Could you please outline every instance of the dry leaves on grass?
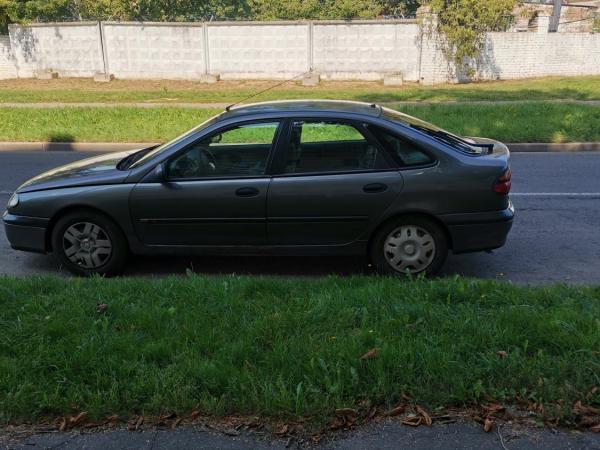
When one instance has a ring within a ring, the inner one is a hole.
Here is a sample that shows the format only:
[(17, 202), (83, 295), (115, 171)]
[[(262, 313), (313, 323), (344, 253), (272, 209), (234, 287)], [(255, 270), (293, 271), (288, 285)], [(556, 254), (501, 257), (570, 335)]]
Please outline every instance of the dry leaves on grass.
[(581, 401), (578, 401), (573, 405), (572, 410), (573, 414), (577, 417), (577, 422), (578, 426), (589, 429), (591, 431), (596, 432), (600, 432), (600, 408), (596, 408), (588, 405), (584, 405)]
[(105, 313), (106, 312), (108, 308), (108, 303), (98, 302), (96, 306), (96, 313), (101, 314)]
[(67, 416), (59, 418), (56, 423), (58, 429), (62, 432), (77, 426), (82, 426), (86, 422), (87, 416), (87, 412), (81, 412), (74, 416)]
[(362, 360), (368, 360), (373, 359), (378, 356), (379, 350), (378, 348), (373, 348), (366, 353), (362, 355), (359, 359)]
[(144, 417), (140, 415), (140, 416), (132, 418), (128, 423), (127, 428), (131, 431), (136, 431), (140, 428), (144, 421)]

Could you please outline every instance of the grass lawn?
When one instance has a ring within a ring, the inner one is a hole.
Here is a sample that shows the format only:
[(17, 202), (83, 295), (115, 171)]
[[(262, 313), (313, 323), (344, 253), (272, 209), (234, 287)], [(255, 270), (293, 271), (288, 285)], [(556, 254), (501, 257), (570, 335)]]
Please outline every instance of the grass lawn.
[[(600, 403), (600, 391), (591, 389), (600, 385), (600, 287), (519, 287), (504, 283), (457, 278), (407, 281), (382, 277), (325, 278), (314, 280), (237, 276), (209, 277), (193, 276), (156, 279), (63, 279), (54, 277), (0, 278), (0, 423), (44, 419), (85, 410), (93, 420), (110, 415), (156, 415), (167, 412), (186, 413), (195, 408), (205, 415), (256, 414), (266, 417), (285, 418), (310, 415), (316, 423), (324, 423), (336, 408), (355, 407), (366, 400), (387, 408), (400, 402), (403, 393), (428, 409), (453, 405), (462, 407), (493, 400), (504, 402), (531, 401), (543, 404), (548, 417), (560, 418), (563, 424), (573, 423), (572, 406), (577, 400), (588, 406)], [(375, 348), (374, 358), (359, 358)], [(97, 303), (106, 303), (106, 310), (98, 310)]]
[[(456, 85), (420, 86), (414, 83), (399, 87), (386, 87), (377, 82), (323, 82), (317, 87), (303, 87), (298, 83), (287, 83), (258, 97), (255, 101), (261, 101), (285, 98), (324, 98), (354, 100), (370, 102), (429, 101), (524, 100), (548, 100), (553, 99), (582, 100), (600, 100), (600, 75), (579, 77), (560, 77), (476, 83)], [(11, 102), (203, 102), (234, 102), (276, 84), (272, 81), (225, 81), (214, 84), (205, 84), (188, 81), (137, 81), (117, 80), (108, 84), (96, 83), (89, 79), (67, 78), (47, 81), (23, 79), (0, 81), (0, 103)]]
[[(0, 141), (46, 141), (113, 142), (156, 142), (168, 140), (223, 110), (214, 109), (150, 108), (117, 107), (107, 108), (0, 108)], [(559, 142), (600, 141), (600, 106), (595, 106), (567, 103), (522, 103), (518, 104), (496, 104), (401, 105), (397, 109), (431, 122), (461, 135), (491, 137), (507, 142)]]

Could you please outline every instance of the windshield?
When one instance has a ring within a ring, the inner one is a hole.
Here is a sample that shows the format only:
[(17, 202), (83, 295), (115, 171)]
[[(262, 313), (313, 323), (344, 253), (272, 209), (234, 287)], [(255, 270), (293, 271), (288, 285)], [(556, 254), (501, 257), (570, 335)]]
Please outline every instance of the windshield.
[(218, 114), (205, 121), (188, 131), (166, 143), (161, 144), (138, 159), (128, 167), (136, 167), (141, 165), (155, 156), (161, 152), (166, 148), (183, 140), (189, 136), (208, 127), (217, 121), (218, 117), (222, 114)]
[(432, 124), (413, 117), (388, 108), (382, 108), (384, 118), (391, 121), (405, 125), (424, 133), (437, 140), (466, 153), (478, 155), (488, 153), (491, 149), (491, 144), (478, 144), (470, 139), (461, 137), (440, 128)]

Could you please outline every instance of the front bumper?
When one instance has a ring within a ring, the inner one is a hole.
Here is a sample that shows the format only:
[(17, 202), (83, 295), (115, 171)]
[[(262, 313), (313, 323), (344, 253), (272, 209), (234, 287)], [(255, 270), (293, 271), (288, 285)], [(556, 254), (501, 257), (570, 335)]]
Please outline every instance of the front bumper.
[(6, 211), (3, 216), (4, 225), (7, 238), (10, 244), (13, 249), (41, 253), (47, 253), (46, 236), (46, 231), (49, 220), (42, 218), (11, 215)]
[(463, 253), (490, 250), (502, 247), (505, 243), (512, 226), (514, 217), (514, 208), (511, 203), (508, 208), (504, 210), (481, 213), (457, 214), (452, 214), (439, 217), (446, 225), (451, 237), (453, 253)]

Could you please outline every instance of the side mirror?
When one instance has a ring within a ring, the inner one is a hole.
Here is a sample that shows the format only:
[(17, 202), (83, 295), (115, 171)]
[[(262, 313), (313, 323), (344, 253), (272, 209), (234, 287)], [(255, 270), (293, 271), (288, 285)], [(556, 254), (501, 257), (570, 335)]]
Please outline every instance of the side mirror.
[(166, 164), (163, 162), (156, 166), (154, 170), (154, 174), (157, 180), (161, 181), (165, 181), (166, 179)]

